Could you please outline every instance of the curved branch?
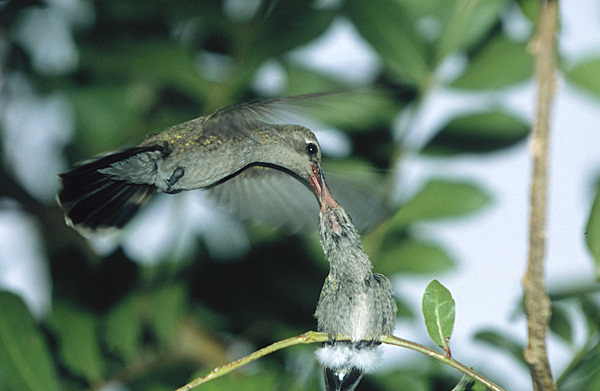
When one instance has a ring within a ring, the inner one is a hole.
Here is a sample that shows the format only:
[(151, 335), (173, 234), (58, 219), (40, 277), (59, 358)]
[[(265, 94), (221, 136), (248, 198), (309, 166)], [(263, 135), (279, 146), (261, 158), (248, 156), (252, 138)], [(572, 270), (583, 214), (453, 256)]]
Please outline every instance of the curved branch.
[[(224, 375), (232, 371), (257, 359), (284, 348), (300, 344), (308, 344), (318, 342), (327, 342), (331, 337), (326, 333), (309, 331), (298, 336), (279, 341), (259, 350), (254, 352), (249, 355), (238, 360), (214, 369), (206, 375), (195, 379), (191, 382), (177, 389), (176, 391), (189, 391), (204, 383)], [(419, 344), (389, 335), (381, 336), (380, 342), (410, 349), (425, 354), (446, 364), (456, 369), (479, 382), (494, 391), (504, 391), (502, 388), (479, 374), (450, 357)], [(336, 335), (334, 340), (339, 341), (350, 340), (350, 338), (345, 336)]]
[(452, 358), (443, 353), (438, 352), (420, 344), (392, 336), (384, 336), (380, 340), (385, 343), (402, 347), (422, 353), (427, 355), (449, 366), (458, 370), (464, 374), (474, 379), (491, 390), (496, 391), (504, 391), (501, 387), (469, 368)]

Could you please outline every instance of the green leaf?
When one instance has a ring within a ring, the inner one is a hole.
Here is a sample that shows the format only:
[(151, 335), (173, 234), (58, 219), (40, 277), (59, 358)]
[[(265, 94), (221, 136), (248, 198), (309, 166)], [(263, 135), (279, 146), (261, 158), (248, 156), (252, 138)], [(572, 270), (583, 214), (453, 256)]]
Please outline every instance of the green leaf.
[(181, 316), (185, 309), (187, 300), (185, 291), (183, 285), (169, 285), (158, 290), (152, 294), (152, 310), (150, 322), (151, 326), (159, 341), (165, 344), (172, 342), (177, 332), (177, 326)]
[(455, 303), (448, 289), (436, 280), (433, 280), (427, 287), (423, 296), (422, 304), (422, 308), (426, 327), (429, 334), (433, 341), (448, 355), (450, 355), (449, 341), (453, 330), (455, 319)]
[(113, 43), (109, 46), (104, 45), (100, 47), (92, 46), (81, 46), (81, 68), (90, 73), (92, 77), (91, 82), (95, 82), (102, 86), (107, 86), (110, 81), (119, 85), (128, 84), (144, 84), (152, 89), (163, 88), (171, 88), (183, 92), (201, 101), (205, 99), (210, 85), (207, 81), (203, 79), (196, 60), (196, 54), (175, 40), (153, 38), (136, 40), (126, 39)]
[(409, 19), (407, 13), (400, 2), (391, 0), (368, 1), (358, 0), (349, 0), (346, 4), (346, 12), (359, 32), (377, 52), (386, 64), (401, 81), (416, 86), (424, 86), (429, 78), (431, 67), (427, 60), (427, 47), (413, 31), (413, 21)]
[(585, 237), (585, 242), (593, 257), (595, 263), (596, 275), (596, 279), (600, 281), (600, 187), (599, 187), (596, 194), (586, 226)]
[(47, 391), (59, 390), (57, 372), (48, 347), (38, 327), (21, 298), (11, 293), (0, 291), (0, 389), (26, 391), (49, 390)]
[(104, 364), (98, 341), (97, 321), (96, 317), (82, 309), (63, 303), (57, 302), (54, 306), (52, 315), (49, 321), (49, 326), (56, 335), (58, 342), (58, 349), (60, 358), (63, 364), (75, 375), (85, 378), (89, 383), (93, 383), (101, 379), (104, 371)]
[(454, 51), (467, 49), (480, 41), (498, 21), (501, 13), (506, 7), (507, 0), (489, 0), (483, 1), (461, 0), (447, 2), (453, 5), (450, 11), (445, 15), (441, 15), (444, 26), (442, 30), (438, 47), (438, 59), (441, 59)]
[[(308, 43), (322, 35), (333, 21), (336, 11), (331, 9), (315, 7), (313, 3), (302, 0), (288, 0), (284, 1), (277, 1), (272, 4), (264, 18), (255, 18), (259, 32), (251, 45), (250, 58), (256, 58), (259, 62), (270, 57), (282, 54), (297, 47)], [(246, 31), (240, 31), (240, 34), (247, 33)]]
[(105, 338), (109, 349), (118, 353), (125, 360), (132, 360), (137, 354), (141, 346), (144, 323), (144, 321), (140, 313), (140, 308), (139, 296), (135, 295), (125, 299), (115, 307), (111, 311), (108, 315), (106, 321)]
[(440, 153), (444, 154), (463, 153), (484, 153), (510, 147), (523, 140), (529, 135), (530, 127), (528, 123), (510, 114), (498, 111), (470, 114), (453, 119), (443, 127), (441, 131), (434, 137), (424, 149), (423, 152), (435, 154)]
[(563, 306), (557, 304), (553, 304), (552, 309), (552, 313), (550, 321), (550, 330), (555, 334), (561, 338), (568, 343), (573, 343), (573, 328), (569, 317)]
[[(72, 100), (76, 110), (80, 131), (77, 142), (77, 152), (88, 157), (104, 151), (114, 149), (119, 146), (131, 142), (132, 131), (142, 112), (130, 98), (124, 88), (116, 86), (98, 86), (94, 85), (87, 88), (80, 88), (70, 91)], [(142, 140), (132, 140), (138, 142)]]
[(597, 98), (600, 98), (600, 81), (598, 76), (600, 73), (600, 57), (595, 57), (593, 58), (589, 58), (569, 67), (565, 71), (565, 75), (567, 80), (591, 94)]
[(526, 49), (526, 44), (512, 41), (501, 35), (498, 35), (487, 43), (471, 60), (465, 73), (450, 85), (455, 88), (461, 89), (484, 90), (502, 88), (524, 81), (533, 74), (533, 69), (532, 60)]
[(420, 192), (400, 208), (399, 212), (394, 216), (390, 222), (390, 226), (399, 229), (419, 220), (454, 217), (468, 214), (479, 210), (485, 206), (490, 202), (491, 196), (475, 185), (465, 182), (441, 180), (430, 180)]
[(535, 23), (538, 19), (539, 13), (542, 6), (543, 8), (544, 3), (537, 0), (519, 0), (517, 2), (520, 9), (524, 16), (532, 22)]
[(449, 256), (445, 250), (435, 244), (422, 242), (407, 238), (402, 240), (395, 239), (391, 236), (384, 239), (380, 253), (373, 257), (373, 263), (376, 270), (386, 275), (402, 272), (420, 274), (440, 274), (447, 271), (453, 267), (455, 262), (451, 256)]
[(586, 295), (580, 298), (580, 303), (583, 315), (585, 316), (590, 332), (596, 332), (600, 331), (600, 307), (595, 300), (590, 297)]
[[(203, 13), (198, 13), (198, 3), (195, 1), (182, 1), (178, 2), (177, 7), (170, 7), (161, 2), (152, 2), (136, 0), (122, 2), (118, 1), (114, 2), (110, 1), (103, 2), (97, 6), (98, 18), (98, 22), (102, 30), (109, 30), (107, 35), (111, 36), (115, 34), (111, 29), (115, 30), (122, 27), (124, 33), (127, 32), (127, 37), (138, 37), (142, 38), (159, 33), (163, 24), (172, 27), (175, 22), (184, 20), (188, 21), (191, 15), (200, 18), (216, 18), (223, 13), (219, 3), (209, 2), (204, 2), (202, 9)], [(142, 27), (150, 25), (154, 28), (151, 32)], [(91, 39), (97, 39), (98, 37), (94, 35)], [(162, 34), (173, 33), (170, 31)]]
[(558, 387), (562, 391), (596, 390), (600, 389), (600, 344), (596, 338), (595, 344), (584, 351), (578, 353), (576, 358), (571, 364), (568, 371), (563, 374), (559, 379)]
[(485, 342), (495, 347), (508, 353), (518, 362), (524, 365), (526, 365), (523, 355), (524, 345), (513, 338), (499, 332), (492, 330), (482, 330), (484, 331), (477, 332), (474, 338), (479, 341)]

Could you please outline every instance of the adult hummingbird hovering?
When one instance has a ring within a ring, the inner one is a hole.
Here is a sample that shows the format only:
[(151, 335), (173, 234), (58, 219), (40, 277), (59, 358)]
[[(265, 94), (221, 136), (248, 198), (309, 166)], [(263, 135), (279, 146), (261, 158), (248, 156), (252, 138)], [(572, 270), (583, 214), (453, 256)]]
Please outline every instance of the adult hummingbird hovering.
[[(263, 120), (278, 110), (287, 110), (332, 93), (320, 93), (230, 106), (213, 113), (172, 127), (147, 137), (139, 146), (118, 151), (96, 158), (59, 175), (62, 186), (57, 198), (65, 213), (68, 224), (85, 233), (124, 226), (157, 191), (170, 194), (192, 189), (206, 189), (213, 193), (218, 200), (231, 207), (243, 209), (246, 218), (270, 214), (275, 225), (285, 223), (285, 213), (301, 206), (294, 199), (299, 182), (311, 191), (317, 186), (321, 190), (321, 148), (312, 131), (300, 125), (267, 123)], [(277, 197), (283, 198), (285, 207), (277, 207), (271, 200)], [(262, 205), (262, 210), (254, 204)]]
[[(323, 286), (315, 314), (319, 331), (329, 333), (332, 338), (315, 352), (323, 367), (325, 384), (328, 391), (354, 391), (365, 373), (373, 370), (380, 360), (381, 352), (378, 348), (380, 336), (394, 333), (397, 308), (390, 282), (384, 275), (372, 273), (372, 264), (362, 247), (359, 235), (348, 214), (333, 198), (329, 192), (323, 176), (314, 188), (321, 191), (321, 208), (319, 216), (319, 233), (323, 249), (330, 263), (330, 272)], [(350, 341), (335, 341), (335, 334), (349, 337)]]

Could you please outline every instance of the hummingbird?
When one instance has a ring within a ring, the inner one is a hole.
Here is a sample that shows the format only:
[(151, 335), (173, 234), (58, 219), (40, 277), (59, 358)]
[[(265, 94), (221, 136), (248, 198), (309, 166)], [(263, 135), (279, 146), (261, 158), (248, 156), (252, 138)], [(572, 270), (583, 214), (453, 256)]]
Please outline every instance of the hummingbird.
[[(58, 195), (58, 201), (64, 212), (67, 223), (84, 234), (123, 227), (156, 192), (172, 194), (187, 190), (206, 189), (230, 207), (243, 209), (250, 215), (266, 213), (282, 220), (281, 215), (299, 205), (293, 198), (298, 195), (295, 187), (307, 188), (319, 199), (317, 189), (321, 189), (321, 148), (314, 133), (309, 128), (293, 124), (272, 124), (262, 120), (282, 109), (288, 109), (336, 92), (327, 92), (234, 105), (166, 129), (158, 133), (150, 135), (138, 146), (120, 150), (95, 158), (59, 175), (62, 187)], [(270, 199), (278, 196), (284, 198), (286, 207), (275, 207)], [(262, 212), (252, 206), (252, 197), (268, 211)], [(250, 190), (259, 194), (249, 195)]]
[[(315, 190), (320, 190), (321, 209), (319, 215), (319, 235), (324, 252), (330, 263), (330, 271), (323, 286), (315, 314), (319, 331), (329, 333), (330, 340), (317, 350), (316, 354), (323, 367), (325, 386), (328, 391), (354, 391), (365, 373), (374, 370), (381, 358), (381, 352), (378, 348), (380, 336), (393, 334), (397, 309), (390, 282), (383, 274), (372, 273), (372, 264), (362, 246), (359, 234), (348, 214), (332, 197), (321, 172), (320, 187), (315, 186)], [(350, 341), (335, 341), (336, 334), (349, 337)]]

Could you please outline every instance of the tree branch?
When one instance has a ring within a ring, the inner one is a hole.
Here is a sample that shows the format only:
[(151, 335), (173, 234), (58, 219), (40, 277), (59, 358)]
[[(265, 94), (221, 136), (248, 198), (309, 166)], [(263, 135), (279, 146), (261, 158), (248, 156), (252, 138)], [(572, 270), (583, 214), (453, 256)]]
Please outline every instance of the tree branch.
[(216, 368), (206, 375), (195, 379), (189, 383), (177, 389), (176, 391), (188, 391), (193, 389), (202, 384), (214, 379), (222, 376), (255, 360), (281, 349), (298, 344), (307, 344), (317, 342), (324, 342), (328, 340), (328, 334), (309, 331), (298, 336), (279, 341), (272, 344), (238, 360)]
[(533, 132), (533, 172), (531, 190), (530, 238), (528, 267), (522, 281), (524, 290), (524, 303), (528, 326), (528, 344), (524, 352), (524, 357), (529, 366), (535, 391), (548, 390), (556, 390), (547, 355), (546, 344), (546, 336), (551, 314), (550, 301), (545, 289), (544, 274), (544, 265), (546, 234), (548, 137), (552, 104), (555, 88), (555, 36), (558, 13), (558, 0), (548, 0), (542, 7), (536, 32), (530, 43), (530, 48), (535, 64), (535, 70), (538, 86), (536, 115)]
[[(328, 334), (319, 332), (309, 331), (301, 335), (276, 342), (249, 355), (238, 360), (214, 369), (206, 375), (195, 379), (191, 382), (177, 389), (176, 391), (190, 391), (198, 386), (228, 373), (253, 361), (278, 350), (295, 345), (302, 344), (308, 344), (318, 342), (326, 342), (332, 337)], [(472, 378), (494, 391), (504, 391), (502, 388), (454, 359), (420, 344), (389, 335), (385, 335), (381, 337), (380, 341), (384, 343), (410, 349), (425, 354), (446, 364)], [(349, 337), (336, 335), (335, 340), (340, 341), (349, 340)]]

